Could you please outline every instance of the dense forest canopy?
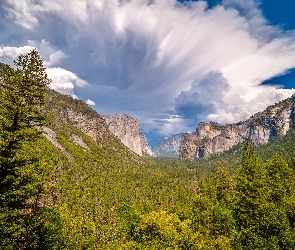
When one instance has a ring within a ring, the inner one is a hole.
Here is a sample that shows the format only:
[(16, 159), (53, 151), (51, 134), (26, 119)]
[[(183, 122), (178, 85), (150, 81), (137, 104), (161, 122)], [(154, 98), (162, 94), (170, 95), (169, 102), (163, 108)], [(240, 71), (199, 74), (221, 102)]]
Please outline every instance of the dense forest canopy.
[[(175, 159), (158, 159), (142, 158), (132, 153), (106, 131), (96, 142), (80, 130), (72, 122), (59, 118), (65, 107), (70, 110), (76, 110), (93, 119), (99, 119), (99, 115), (82, 102), (48, 89), (49, 82), (37, 51), (32, 51), (15, 60), (16, 69), (1, 64), (0, 73), (1, 87), (0, 122), (1, 130), (0, 173), (0, 249), (295, 249), (295, 162), (294, 143), (295, 133), (292, 129), (284, 137), (275, 139), (271, 143), (255, 148), (247, 141), (235, 149), (199, 162), (180, 161)], [(44, 126), (53, 131), (57, 140), (72, 157), (71, 160), (42, 135), (41, 131)], [(89, 150), (74, 143), (70, 138), (74, 134), (87, 144)]]

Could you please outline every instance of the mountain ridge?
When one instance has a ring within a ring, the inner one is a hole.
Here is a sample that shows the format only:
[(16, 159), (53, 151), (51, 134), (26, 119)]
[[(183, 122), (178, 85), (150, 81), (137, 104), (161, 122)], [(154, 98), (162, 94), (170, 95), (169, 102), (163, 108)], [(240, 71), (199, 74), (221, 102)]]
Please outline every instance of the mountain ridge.
[(286, 134), (289, 129), (294, 127), (295, 113), (295, 94), (290, 97), (266, 108), (264, 111), (256, 113), (244, 121), (231, 124), (222, 125), (215, 122), (205, 123), (207, 122), (200, 122), (194, 133), (186, 133), (182, 142), (181, 141), (179, 158), (182, 159), (197, 160), (208, 157), (213, 154), (218, 154), (229, 149), (245, 140), (251, 141), (255, 146), (269, 142), (274, 138)]

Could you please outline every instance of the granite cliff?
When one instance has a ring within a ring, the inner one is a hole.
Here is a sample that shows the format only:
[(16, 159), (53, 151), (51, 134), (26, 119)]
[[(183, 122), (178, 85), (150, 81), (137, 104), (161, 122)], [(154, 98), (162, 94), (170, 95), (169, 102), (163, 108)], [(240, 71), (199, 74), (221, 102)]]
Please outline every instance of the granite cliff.
[(172, 137), (166, 139), (156, 147), (153, 151), (156, 157), (169, 157), (176, 158), (180, 155), (179, 154), (180, 145), (184, 138), (184, 133), (180, 133), (180, 134), (173, 135)]
[[(98, 145), (103, 148), (108, 147), (112, 147), (120, 145), (127, 150), (131, 151), (140, 156), (144, 154), (153, 155), (153, 153), (149, 146), (145, 136), (144, 136), (140, 130), (138, 121), (126, 115), (114, 115), (104, 116), (99, 114), (82, 101), (75, 100), (68, 96), (60, 94), (53, 90), (48, 90), (48, 94), (45, 108), (45, 112), (48, 116), (47, 119), (52, 123), (50, 127), (55, 129), (68, 130), (67, 126), (76, 128), (92, 139)], [(55, 132), (48, 127), (42, 128), (45, 137), (71, 160), (75, 160), (59, 142)], [(66, 132), (68, 138), (67, 139), (87, 151), (91, 151), (88, 146), (78, 134), (71, 132)]]
[(213, 122), (208, 123), (202, 122), (199, 123), (195, 133), (186, 133), (184, 136), (184, 140), (181, 142), (179, 155), (180, 159), (198, 160), (202, 158), (207, 158), (212, 154), (217, 154), (229, 149), (245, 140), (249, 140), (255, 145), (263, 144), (269, 142), (275, 137), (285, 135), (290, 128), (294, 128), (295, 122), (295, 94), (294, 96), (268, 107), (265, 111), (257, 113), (252, 116), (248, 119), (244, 121), (232, 124), (223, 125)]
[(114, 115), (106, 115), (102, 116), (107, 124), (109, 129), (124, 145), (137, 154), (141, 156), (144, 154), (152, 156), (154, 155), (148, 143), (146, 138), (142, 132), (141, 133), (139, 121), (131, 117), (124, 114), (116, 114)]

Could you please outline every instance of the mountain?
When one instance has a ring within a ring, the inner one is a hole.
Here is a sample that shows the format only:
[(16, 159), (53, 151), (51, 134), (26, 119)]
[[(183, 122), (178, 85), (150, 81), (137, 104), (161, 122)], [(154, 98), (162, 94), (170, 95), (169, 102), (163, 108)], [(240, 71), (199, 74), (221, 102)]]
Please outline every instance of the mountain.
[(272, 140), (273, 138), (285, 135), (288, 130), (294, 127), (295, 115), (295, 94), (294, 96), (268, 107), (267, 109), (262, 112), (258, 112), (246, 120), (238, 123), (222, 125), (214, 122), (207, 123), (203, 122), (199, 123), (195, 133), (186, 133), (180, 147), (180, 159), (198, 160), (203, 158), (207, 158), (213, 154), (218, 154), (229, 149), (245, 140), (251, 141), (255, 146), (266, 143)]
[(116, 114), (114, 115), (106, 115), (102, 116), (108, 126), (109, 130), (127, 147), (131, 150), (137, 154), (141, 156), (144, 154), (150, 156), (154, 155), (149, 145), (145, 136), (141, 131), (139, 121), (125, 114)]
[(185, 133), (181, 133), (179, 134), (174, 135), (171, 137), (166, 139), (161, 143), (157, 146), (155, 148), (153, 151), (156, 157), (166, 157), (177, 158), (179, 155), (180, 144), (184, 138)]
[[(99, 114), (82, 101), (76, 100), (69, 96), (61, 94), (53, 90), (48, 90), (48, 93), (44, 112), (47, 122), (47, 126), (42, 129), (46, 138), (65, 155), (71, 159), (76, 157), (69, 157), (75, 153), (66, 152), (66, 146), (61, 142), (66, 140), (68, 145), (76, 145), (81, 149), (95, 155), (95, 150), (88, 145), (94, 144), (96, 148), (114, 151), (112, 154), (113, 156), (117, 154), (124, 155), (128, 163), (132, 159), (136, 159), (136, 161), (141, 161), (140, 157), (122, 143), (120, 139), (110, 130), (103, 116)], [(90, 144), (86, 142), (90, 140)], [(119, 152), (115, 154), (114, 152)]]

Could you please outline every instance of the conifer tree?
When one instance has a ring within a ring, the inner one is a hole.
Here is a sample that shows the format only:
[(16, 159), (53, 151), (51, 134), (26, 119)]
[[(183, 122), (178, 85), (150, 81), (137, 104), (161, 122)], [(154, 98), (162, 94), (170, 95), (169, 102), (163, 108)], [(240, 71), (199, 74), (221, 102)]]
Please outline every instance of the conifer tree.
[(259, 224), (263, 218), (261, 216), (261, 208), (266, 202), (267, 189), (266, 182), (266, 172), (259, 158), (255, 155), (253, 146), (250, 142), (246, 141), (243, 146), (242, 153), (242, 161), (237, 174), (236, 189), (234, 208), (234, 218), (236, 222), (237, 231), (238, 231), (237, 239), (234, 240), (234, 244), (238, 244), (239, 246), (235, 245), (235, 248), (248, 249), (257, 249), (260, 247)]
[[(15, 69), (6, 64), (0, 71), (0, 88), (1, 92), (0, 101), (0, 110), (1, 114), (0, 119), (0, 147), (0, 190), (5, 192), (6, 188), (9, 188), (9, 183), (7, 183), (7, 176), (14, 174), (14, 169), (18, 163), (15, 160), (18, 152), (24, 142), (34, 140), (39, 133), (35, 126), (41, 126), (43, 122), (41, 111), (44, 101), (45, 91), (50, 81), (47, 77), (41, 58), (37, 50), (33, 50), (25, 55), (20, 56), (14, 62), (16, 69)], [(0, 202), (0, 206), (4, 206), (3, 201), (1, 198)]]
[(233, 192), (233, 184), (229, 174), (224, 166), (219, 166), (216, 170), (215, 176), (214, 181), (215, 179), (216, 197), (216, 203), (213, 210), (212, 219), (213, 228), (211, 230), (215, 232), (216, 236), (222, 235), (227, 237), (233, 229), (234, 225), (234, 221), (232, 217), (231, 204)]
[(24, 153), (24, 146), (28, 147), (28, 143), (32, 142), (39, 138), (40, 132), (37, 127), (43, 125), (44, 120), (42, 116), (42, 107), (44, 103), (45, 92), (50, 81), (47, 77), (43, 63), (38, 52), (35, 49), (24, 55), (19, 56), (14, 62), (15, 68), (5, 65), (0, 68), (0, 174), (0, 241), (0, 245), (8, 249), (25, 248), (27, 244), (29, 235), (31, 231), (32, 218), (38, 202), (36, 200), (40, 192), (39, 185), (33, 183), (37, 176), (36, 170), (40, 161), (36, 155), (30, 156)]
[(292, 171), (284, 160), (277, 153), (264, 166), (254, 152), (254, 147), (247, 141), (243, 147), (243, 152), (242, 163), (239, 169), (237, 176), (236, 190), (234, 208), (234, 216), (236, 221), (237, 231), (236, 237), (234, 237), (233, 245), (235, 249), (294, 249), (295, 245), (294, 238), (294, 217), (293, 186), (293, 175)]
[(275, 153), (272, 158), (273, 159), (269, 160), (266, 164), (267, 168), (267, 177), (268, 184), (271, 188), (270, 193), (270, 197), (271, 201), (279, 204), (280, 203), (285, 199), (283, 198), (289, 197), (294, 191), (294, 181), (293, 172), (284, 159), (277, 153)]
[(253, 146), (250, 142), (246, 141), (243, 146), (243, 151), (242, 162), (240, 167), (238, 171), (236, 187), (236, 193), (235, 210), (237, 226), (242, 229), (252, 227), (250, 226), (255, 225), (257, 208), (265, 201), (266, 187), (265, 179), (266, 177), (266, 172), (259, 158), (255, 155)]
[(229, 174), (227, 170), (224, 166), (220, 166), (218, 167), (217, 167), (215, 176), (216, 194), (218, 202), (220, 202), (224, 203), (227, 208), (229, 204), (232, 197), (231, 197), (233, 189), (233, 184)]
[(268, 194), (269, 192), (268, 200), (269, 204), (273, 206), (272, 213), (273, 220), (269, 219), (268, 223), (264, 223), (264, 231), (268, 233), (268, 237), (272, 237), (277, 239), (277, 244), (281, 246), (281, 248), (286, 249), (295, 249), (295, 227), (294, 223), (295, 219), (295, 207), (294, 174), (292, 170), (288, 165), (284, 159), (276, 152), (271, 159), (267, 161), (266, 165), (267, 173), (267, 181), (269, 189)]

